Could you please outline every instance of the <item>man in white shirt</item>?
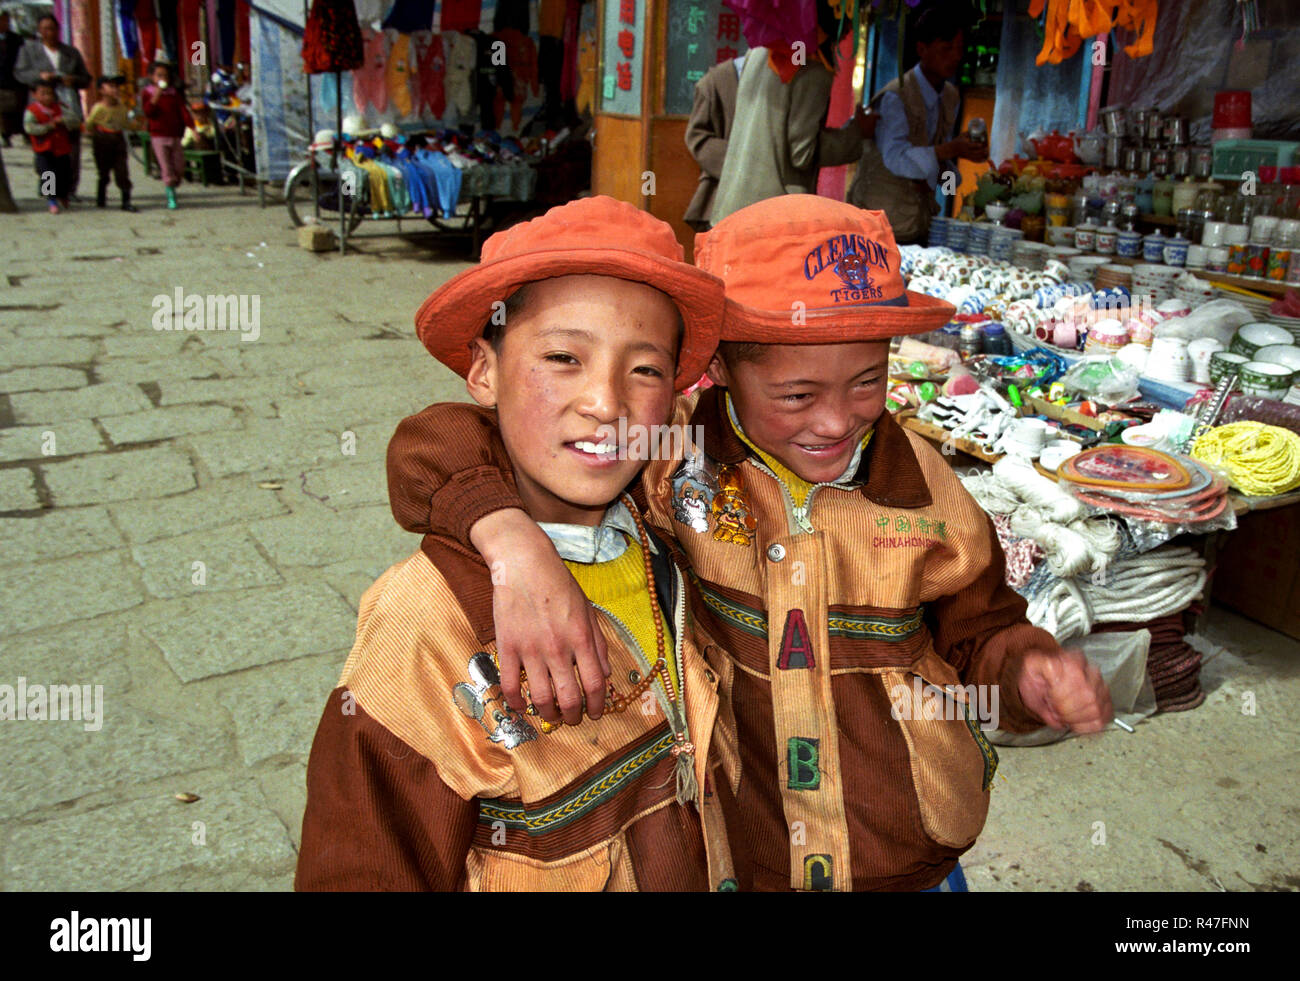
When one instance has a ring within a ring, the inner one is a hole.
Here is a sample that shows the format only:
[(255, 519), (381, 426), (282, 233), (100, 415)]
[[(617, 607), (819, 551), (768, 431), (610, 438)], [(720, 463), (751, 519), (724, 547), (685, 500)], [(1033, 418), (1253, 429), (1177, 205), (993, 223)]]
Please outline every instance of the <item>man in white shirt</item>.
[(14, 77), (30, 88), (40, 81), (54, 82), (72, 147), (71, 163), (70, 194), (76, 191), (80, 174), (80, 159), (83, 112), (79, 90), (89, 87), (92, 80), (81, 53), (73, 46), (61, 43), (59, 39), (59, 24), (54, 16), (46, 14), (38, 22), (38, 38), (27, 42), (20, 51), (14, 69)]
[(960, 20), (934, 6), (921, 15), (914, 29), (919, 62), (901, 80), (893, 80), (877, 93), (870, 103), (880, 114), (874, 143), (867, 143), (847, 200), (860, 207), (886, 211), (899, 244), (924, 240), (932, 216), (939, 209), (933, 196), (943, 170), (953, 166), (956, 159), (979, 161), (987, 160), (987, 145), (953, 135), (959, 114), (960, 92), (947, 79), (958, 73), (964, 48), (964, 29)]

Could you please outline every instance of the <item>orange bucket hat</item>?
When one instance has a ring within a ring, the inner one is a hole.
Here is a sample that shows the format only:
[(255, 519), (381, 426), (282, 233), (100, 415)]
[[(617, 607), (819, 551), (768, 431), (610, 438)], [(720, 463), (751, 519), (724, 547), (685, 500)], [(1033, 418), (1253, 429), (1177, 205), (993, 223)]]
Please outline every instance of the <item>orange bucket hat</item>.
[(727, 300), (721, 340), (778, 344), (818, 344), (881, 340), (938, 329), (957, 314), (953, 305), (906, 289), (899, 268), (900, 254), (885, 212), (867, 210), (817, 195), (793, 194), (763, 200), (729, 215), (709, 231), (696, 234), (696, 265), (723, 278)]
[(482, 335), (497, 302), (504, 300), (526, 283), (569, 275), (604, 275), (642, 283), (663, 291), (675, 302), (684, 323), (674, 382), (677, 391), (685, 390), (701, 378), (718, 343), (723, 312), (723, 284), (717, 277), (684, 262), (684, 251), (669, 225), (632, 205), (603, 195), (556, 206), (541, 216), (492, 235), (483, 245), (480, 264), (453, 277), (430, 295), (415, 316), (417, 335), (433, 356), (464, 378), (471, 365), (471, 342)]

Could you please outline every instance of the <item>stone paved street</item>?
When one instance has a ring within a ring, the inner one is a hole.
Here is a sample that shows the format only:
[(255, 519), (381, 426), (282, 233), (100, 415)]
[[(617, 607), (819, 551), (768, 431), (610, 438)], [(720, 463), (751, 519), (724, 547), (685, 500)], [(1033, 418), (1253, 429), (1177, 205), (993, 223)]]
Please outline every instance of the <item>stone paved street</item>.
[[(161, 186), (134, 167), (139, 215), (87, 206), (50, 218), (36, 197), (28, 149), (14, 148), (3, 157), (22, 214), (0, 218), (0, 683), (103, 685), (104, 718), (98, 732), (73, 721), (0, 721), (0, 889), (290, 889), (304, 801), (305, 766), (313, 730), (351, 644), (360, 594), (386, 567), (418, 546), (389, 516), (384, 469), (386, 443), (400, 417), (436, 400), (464, 398), (463, 384), (431, 359), (413, 337), (413, 312), (433, 287), (467, 265), (463, 250), (422, 239), (368, 238), (347, 258), (300, 251), (283, 207), (225, 188), (182, 187), (180, 211), (163, 211)], [(1289, 707), (1300, 698), (1297, 644), (1218, 610), (1206, 635), (1208, 703), (1193, 712), (1156, 718), (1131, 735), (1116, 731), (1047, 748), (1005, 750), (988, 828), (966, 860), (972, 889), (1296, 889), (1298, 729)], [(260, 335), (154, 330), (154, 298), (176, 292), (260, 297)], [(1258, 693), (1258, 716), (1240, 713), (1243, 691)], [(1092, 843), (1097, 820), (1110, 829), (1106, 846)], [(81, 193), (94, 193), (89, 155)]]

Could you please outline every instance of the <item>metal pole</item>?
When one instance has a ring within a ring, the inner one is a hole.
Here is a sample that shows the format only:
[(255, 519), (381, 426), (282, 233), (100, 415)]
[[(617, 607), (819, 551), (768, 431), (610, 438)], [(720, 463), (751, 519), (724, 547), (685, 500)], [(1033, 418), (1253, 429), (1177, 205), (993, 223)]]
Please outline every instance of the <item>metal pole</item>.
[(346, 251), (346, 236), (347, 212), (343, 202), (343, 188), (342, 175), (339, 169), (338, 161), (342, 128), (341, 119), (341, 72), (336, 70), (336, 120), (335, 137), (333, 143), (333, 169), (338, 185), (340, 224), (340, 255), (344, 255)]
[[(318, 224), (320, 215), (319, 198), (319, 183), (318, 170), (316, 164), (315, 152), (311, 150), (309, 145), (309, 158), (311, 166), (314, 214)], [(309, 138), (314, 143), (315, 127), (311, 75), (306, 73), (308, 130)], [(304, 22), (304, 29), (309, 15), (308, 0), (303, 0)]]

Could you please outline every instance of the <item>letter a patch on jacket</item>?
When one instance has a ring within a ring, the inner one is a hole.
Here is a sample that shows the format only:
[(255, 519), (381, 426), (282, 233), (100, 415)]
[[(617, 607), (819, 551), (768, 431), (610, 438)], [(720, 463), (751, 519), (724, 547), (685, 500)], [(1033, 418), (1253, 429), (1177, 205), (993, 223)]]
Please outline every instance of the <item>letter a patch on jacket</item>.
[(815, 660), (810, 636), (802, 609), (792, 609), (788, 613), (777, 667), (782, 670), (799, 669), (810, 669), (815, 667)]

